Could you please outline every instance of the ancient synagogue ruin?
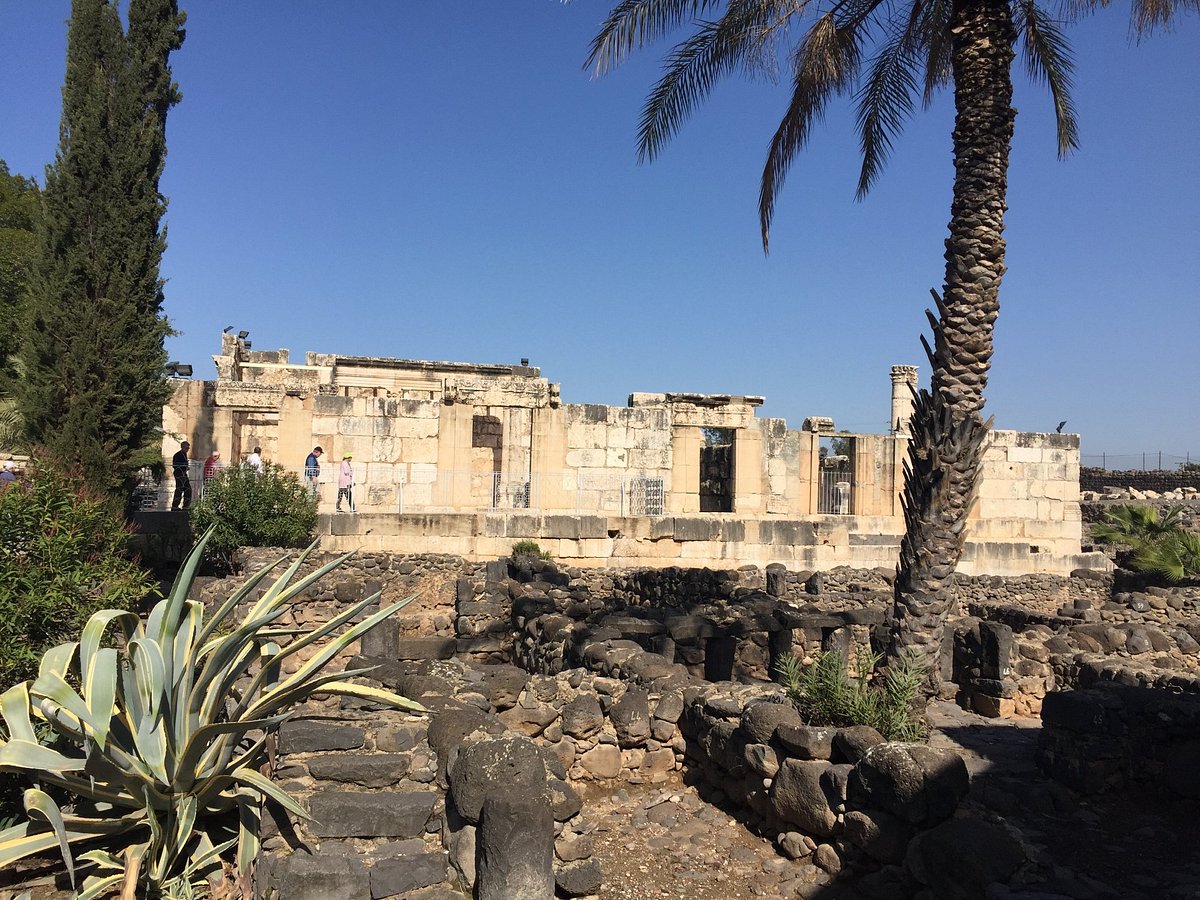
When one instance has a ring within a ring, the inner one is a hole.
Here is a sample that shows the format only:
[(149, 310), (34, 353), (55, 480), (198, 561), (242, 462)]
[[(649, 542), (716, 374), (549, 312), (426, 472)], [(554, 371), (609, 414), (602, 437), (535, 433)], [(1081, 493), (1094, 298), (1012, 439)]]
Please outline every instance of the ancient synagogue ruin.
[[(763, 397), (681, 393), (633, 393), (625, 407), (562, 403), (559, 387), (530, 364), (492, 365), (310, 353), (293, 363), (287, 350), (255, 350), (244, 337), (225, 333), (213, 380), (180, 380), (164, 412), (163, 456), (168, 460), (182, 439), (190, 440), (194, 465), (219, 450), (223, 464), (236, 464), (259, 446), (264, 458), (301, 474), (305, 457), (315, 445), (324, 448), (318, 487), (323, 547), (451, 554), (476, 559), (503, 557), (517, 540), (532, 539), (558, 559), (581, 565), (707, 565), (721, 568), (782, 563), (790, 568), (893, 566), (904, 527), (900, 498), (915, 366), (893, 366), (888, 434), (836, 434), (833, 420), (813, 415), (796, 431), (784, 419), (756, 417)], [(970, 574), (1067, 573), (1074, 569), (1108, 567), (1101, 554), (1080, 553), (1079, 436), (996, 430), (991, 434), (961, 570)], [(334, 515), (338, 470), (345, 454), (351, 454), (357, 514)]]

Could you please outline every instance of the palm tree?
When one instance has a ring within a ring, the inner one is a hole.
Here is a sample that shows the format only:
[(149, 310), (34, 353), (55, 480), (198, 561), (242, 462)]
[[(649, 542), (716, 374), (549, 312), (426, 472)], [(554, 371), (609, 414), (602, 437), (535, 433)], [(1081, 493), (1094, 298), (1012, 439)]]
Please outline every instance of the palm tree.
[[(921, 96), (926, 105), (939, 88), (953, 84), (956, 116), (952, 134), (955, 174), (943, 289), (932, 292), (938, 315), (928, 312), (934, 345), (922, 338), (932, 369), (931, 387), (916, 397), (902, 499), (906, 526), (900, 554), (891, 619), (892, 655), (911, 650), (931, 656), (939, 648), (951, 600), (953, 574), (960, 558), (990, 420), (982, 418), (1005, 255), (1003, 232), (1009, 154), (1014, 120), (1011, 70), (1018, 38), (1029, 76), (1049, 87), (1055, 107), (1060, 157), (1076, 147), (1076, 125), (1071, 100), (1071, 56), (1059, 24), (1034, 0), (763, 0), (621, 0), (594, 37), (587, 64), (603, 75), (634, 52), (691, 21), (695, 30), (669, 53), (663, 74), (645, 102), (639, 130), (639, 157), (651, 161), (720, 78), (740, 72), (773, 75), (782, 52), (791, 70), (792, 96), (770, 144), (761, 180), (758, 208), (765, 252), (775, 205), (787, 172), (832, 96), (855, 94), (862, 158), (858, 196), (866, 194), (885, 165), (892, 143)], [(1200, 9), (1200, 0), (1132, 0), (1132, 30), (1138, 37), (1169, 26), (1183, 9)], [(1108, 5), (1108, 0), (1066, 0), (1073, 16)]]
[(787, 171), (833, 96), (855, 94), (862, 158), (858, 195), (867, 193), (883, 168), (893, 141), (921, 95), (926, 105), (939, 88), (953, 83), (956, 114), (952, 145), (956, 168), (943, 290), (933, 293), (938, 315), (928, 313), (934, 336), (933, 346), (922, 338), (932, 369), (931, 387), (917, 396), (902, 498), (907, 531), (902, 542), (891, 620), (893, 654), (910, 649), (932, 657), (938, 647), (950, 605), (953, 575), (962, 552), (967, 514), (974, 497), (984, 440), (991, 423), (982, 417), (1004, 259), (1003, 218), (1006, 207), (1006, 180), (1013, 125), (1011, 69), (1018, 35), (1031, 76), (1048, 84), (1055, 104), (1060, 155), (1076, 146), (1076, 127), (1070, 99), (1071, 58), (1058, 25), (1034, 0), (911, 0), (899, 5), (877, 0), (623, 0), (612, 11), (593, 41), (587, 64), (601, 74), (622, 63), (634, 49), (650, 44), (694, 18), (694, 32), (675, 46), (644, 106), (639, 131), (640, 158), (652, 160), (719, 78), (741, 71), (770, 73), (785, 47), (792, 78), (792, 96), (772, 139), (761, 179), (759, 209), (763, 247), (766, 252), (775, 205)]

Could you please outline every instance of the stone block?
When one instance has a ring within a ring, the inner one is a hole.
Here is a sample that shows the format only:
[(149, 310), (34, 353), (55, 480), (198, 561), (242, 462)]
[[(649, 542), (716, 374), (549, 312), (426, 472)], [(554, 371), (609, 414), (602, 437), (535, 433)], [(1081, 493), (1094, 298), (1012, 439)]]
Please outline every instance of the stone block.
[(332, 897), (344, 898), (344, 900), (366, 900), (372, 896), (368, 872), (357, 857), (294, 853), (284, 858), (271, 860), (260, 874), (268, 889), (274, 888), (280, 897), (289, 900), (327, 900)]
[(476, 896), (479, 900), (545, 900), (554, 896), (554, 821), (547, 798), (527, 795), (518, 786), (507, 784), (502, 787), (497, 786), (483, 804), (477, 838), (477, 863)]
[(419, 889), (440, 883), (445, 880), (447, 869), (447, 855), (443, 852), (422, 852), (385, 859), (375, 863), (370, 872), (370, 888), (372, 900), (402, 896)]
[(328, 791), (315, 794), (308, 800), (309, 810), (313, 818), (310, 828), (315, 835), (322, 838), (374, 837), (412, 838), (421, 835), (439, 796), (434, 792), (401, 792), (373, 793)]
[(309, 773), (314, 779), (346, 783), (352, 783), (375, 788), (387, 786), (397, 782), (409, 771), (410, 757), (405, 754), (390, 753), (354, 754), (338, 753), (314, 757), (308, 760)]
[(293, 720), (283, 723), (280, 732), (280, 753), (296, 753), (356, 749), (362, 747), (364, 742), (364, 730), (354, 726), (309, 720)]

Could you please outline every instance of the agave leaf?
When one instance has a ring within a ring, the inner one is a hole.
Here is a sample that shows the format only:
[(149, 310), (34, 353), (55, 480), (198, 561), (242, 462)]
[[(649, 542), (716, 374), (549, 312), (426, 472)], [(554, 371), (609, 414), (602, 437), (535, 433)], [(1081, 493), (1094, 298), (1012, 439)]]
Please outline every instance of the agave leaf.
[(234, 781), (249, 786), (294, 814), (306, 820), (311, 818), (309, 813), (292, 797), (256, 770), (246, 767), (234, 769), (230, 776)]
[(0, 771), (32, 771), (47, 770), (53, 772), (79, 771), (84, 768), (85, 760), (80, 758), (69, 758), (55, 750), (34, 742), (14, 739), (0, 747)]
[(261, 798), (256, 794), (251, 793), (246, 802), (240, 803), (238, 807), (239, 817), (237, 864), (239, 876), (249, 876), (258, 857), (261, 844), (259, 837), (261, 830)]
[(116, 649), (105, 648), (93, 651), (88, 668), (84, 670), (84, 693), (91, 720), (95, 723), (94, 740), (101, 748), (106, 745), (113, 715), (113, 709), (116, 698), (118, 657)]
[(318, 546), (319, 539), (304, 549), (288, 569), (262, 597), (251, 611), (251, 617), (263, 614), (267, 610), (282, 605), (305, 590), (323, 576), (339, 566), (353, 554), (347, 553), (324, 565), (292, 586), (290, 582), (302, 565)]
[(110, 890), (122, 884), (125, 879), (124, 871), (115, 874), (103, 876), (93, 876), (85, 880), (83, 890), (77, 894), (75, 900), (96, 900), (107, 895)]
[(75, 868), (68, 844), (67, 831), (61, 811), (57, 805), (48, 794), (37, 788), (30, 788), (24, 792), (23, 805), (31, 821), (35, 819), (40, 819), (50, 826), (57, 838), (60, 851), (72, 885), (75, 886)]
[(213, 535), (216, 525), (209, 527), (190, 551), (179, 571), (171, 592), (168, 597), (154, 606), (148, 618), (146, 626), (146, 635), (151, 640), (163, 645), (165, 636), (174, 632), (180, 611), (191, 589), (206, 546)]
[(285, 610), (279, 609), (264, 614), (256, 618), (249, 618), (235, 630), (222, 638), (217, 648), (209, 655), (199, 676), (195, 681), (189, 697), (189, 709), (194, 711), (200, 709), (205, 695), (210, 689), (214, 680), (226, 672), (233, 661), (246, 651), (247, 647), (253, 648), (253, 637), (258, 629), (280, 617)]
[(58, 645), (48, 650), (44, 653), (40, 662), (38, 680), (45, 675), (56, 675), (61, 679), (65, 679), (69, 672), (79, 647), (77, 641)]
[(180, 755), (176, 778), (180, 789), (187, 790), (196, 779), (196, 773), (193, 772), (200, 757), (210, 747), (210, 741), (221, 735), (236, 735), (239, 742), (246, 732), (258, 729), (266, 731), (274, 728), (293, 715), (291, 711), (265, 719), (213, 723), (199, 728), (192, 736), (188, 744)]
[[(58, 836), (51, 830), (47, 831), (40, 825), (27, 821), (0, 832), (0, 870), (18, 860), (31, 855), (53, 849), (59, 846)], [(128, 829), (129, 825), (123, 820), (114, 820), (109, 823), (97, 823), (96, 830), (80, 831), (69, 828), (65, 835), (69, 844), (87, 840), (93, 840), (100, 834), (117, 834)], [(108, 830), (100, 830), (100, 825), (106, 825)]]
[(110, 852), (100, 849), (95, 849), (79, 855), (79, 860), (83, 862), (87, 862), (91, 863), (100, 869), (120, 870), (123, 869), (123, 864)]
[(149, 848), (147, 843), (128, 845), (124, 850), (125, 862), (125, 869), (121, 887), (120, 900), (136, 900), (138, 881), (143, 859)]
[(201, 648), (200, 657), (204, 656), (204, 650), (210, 646), (209, 640), (226, 619), (240, 603), (244, 601), (263, 580), (288, 557), (284, 556), (254, 573), (236, 590), (221, 605), (206, 622), (196, 639), (196, 645)]
[[(29, 715), (30, 701), (27, 681), (12, 686), (0, 696), (0, 713), (3, 717), (8, 728), (8, 733), (12, 738), (37, 743), (38, 741)], [(5, 742), (0, 741), (0, 746)]]
[(136, 613), (121, 610), (105, 609), (93, 614), (83, 628), (79, 644), (80, 671), (86, 676), (92, 664), (93, 657), (98, 649), (109, 624), (116, 620), (126, 620), (126, 632), (130, 631), (127, 620), (131, 620), (135, 629), (139, 620)]
[[(261, 715), (279, 706), (279, 698), (292, 695), (296, 687), (305, 685), (312, 681), (314, 676), (327, 662), (366, 632), (408, 604), (413, 599), (411, 597), (380, 610), (336, 637), (331, 638), (323, 648), (276, 688), (266, 694), (246, 713), (250, 715)], [(283, 650), (283, 654), (288, 654), (293, 644)]]
[(314, 693), (318, 692), (324, 685), (341, 680), (346, 676), (343, 672), (330, 672), (310, 675), (307, 679), (299, 681), (288, 680), (260, 697), (256, 703), (244, 714), (248, 716), (263, 716), (272, 714), (275, 710), (284, 709)]
[(235, 655), (226, 661), (210, 681), (193, 687), (189, 703), (189, 709), (199, 722), (210, 722), (217, 718), (217, 711), (224, 702), (231, 697), (234, 686), (244, 675), (248, 666), (258, 652), (252, 640), (245, 640)]
[[(161, 715), (163, 698), (166, 682), (166, 667), (161, 648), (157, 643), (148, 640), (136, 639), (129, 644), (129, 659), (135, 674), (137, 692), (142, 707), (149, 718), (156, 719)], [(131, 728), (136, 729), (140, 723), (130, 722)]]
[(164, 785), (168, 785), (172, 782), (167, 769), (168, 739), (166, 734), (167, 726), (166, 721), (161, 718), (155, 720), (148, 717), (143, 720), (141, 728), (134, 733), (133, 737), (138, 757), (158, 781)]
[(422, 705), (410, 699), (386, 690), (344, 681), (329, 682), (317, 690), (312, 691), (313, 695), (332, 694), (353, 697), (385, 704), (398, 708), (410, 710), (414, 712), (423, 712), (427, 711)]

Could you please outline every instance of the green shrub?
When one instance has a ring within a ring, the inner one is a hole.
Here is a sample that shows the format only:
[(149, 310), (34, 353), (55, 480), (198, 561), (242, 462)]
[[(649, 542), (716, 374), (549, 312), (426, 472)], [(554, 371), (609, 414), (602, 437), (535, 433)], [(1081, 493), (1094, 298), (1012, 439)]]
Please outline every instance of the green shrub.
[(124, 555), (130, 535), (113, 501), (88, 489), (81, 477), (40, 460), (29, 468), (23, 481), (0, 492), (0, 690), (35, 675), (43, 652), (76, 634), (94, 612), (107, 608), (130, 610), (155, 589), (151, 577)]
[(250, 466), (234, 466), (221, 470), (206, 483), (202, 500), (191, 508), (191, 522), (194, 533), (213, 531), (208, 547), (208, 558), (219, 566), (234, 568), (234, 552), (240, 547), (303, 547), (311, 540), (317, 517), (317, 501), (295, 475), (274, 464), (266, 463), (261, 474)]
[[(121, 897), (180, 897), (200, 896), (223, 880), (223, 862), (235, 863), (240, 896), (250, 896), (250, 877), (259, 852), (261, 809), (267, 798), (305, 819), (308, 813), (262, 772), (269, 735), (313, 694), (342, 695), (415, 711), (423, 707), (395, 694), (347, 680), (370, 669), (324, 674), (323, 667), (356, 639), (407, 604), (411, 598), (366, 614), (380, 594), (364, 599), (312, 631), (271, 628), (311, 586), (346, 559), (346, 555), (301, 578), (296, 577), (311, 547), (271, 584), (264, 580), (283, 560), (253, 575), (206, 619), (204, 604), (188, 597), (210, 530), (190, 553), (169, 596), (156, 604), (146, 619), (118, 610), (99, 611), (87, 622), (78, 641), (53, 648), (44, 655), (36, 681), (17, 684), (0, 697), (0, 708), (10, 739), (0, 745), (0, 771), (26, 774), (38, 784), (23, 794), (28, 820), (0, 833), (0, 868), (30, 855), (56, 849), (62, 854), (73, 884), (82, 876), (80, 898), (106, 897), (123, 885)], [(261, 587), (267, 588), (240, 623), (231, 619), (234, 610), (249, 603)], [(75, 858), (70, 845), (87, 842), (93, 848)], [(53, 745), (37, 732), (44, 722), (58, 741)], [(70, 803), (59, 804), (47, 790), (68, 792)], [(103, 638), (110, 629), (121, 634), (109, 647)]]
[(1137, 550), (1132, 559), (1132, 564), (1138, 571), (1149, 572), (1159, 575), (1171, 582), (1177, 582), (1187, 577), (1194, 577), (1200, 575), (1200, 535), (1180, 529), (1155, 541), (1144, 545)]
[(1112, 507), (1105, 512), (1103, 521), (1092, 526), (1092, 539), (1101, 544), (1122, 544), (1138, 550), (1180, 530), (1181, 526), (1182, 508), (1177, 506), (1165, 509), (1161, 515), (1154, 507), (1126, 504)]
[(543, 551), (536, 542), (528, 539), (524, 539), (513, 543), (511, 555), (514, 557), (521, 556), (535, 556), (539, 558), (548, 560), (552, 557), (549, 551)]
[(882, 657), (863, 648), (858, 655), (856, 677), (849, 674), (845, 658), (838, 652), (821, 652), (808, 667), (791, 655), (781, 657), (776, 669), (788, 694), (807, 723), (840, 727), (869, 724), (888, 740), (916, 741), (925, 739), (926, 730), (919, 711), (918, 702), (926, 676), (925, 665), (918, 655), (907, 654), (893, 661), (880, 676), (874, 672)]

